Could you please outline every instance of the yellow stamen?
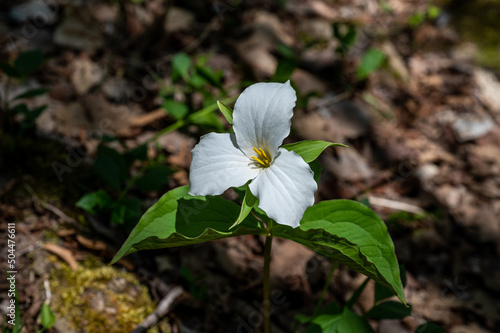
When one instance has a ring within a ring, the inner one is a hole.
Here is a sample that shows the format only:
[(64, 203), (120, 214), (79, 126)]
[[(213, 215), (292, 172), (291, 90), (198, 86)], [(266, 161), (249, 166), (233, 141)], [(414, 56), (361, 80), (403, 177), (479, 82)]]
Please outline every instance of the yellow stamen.
[(256, 152), (257, 156), (251, 156), (251, 158), (255, 160), (257, 162), (262, 166), (265, 167), (269, 167), (271, 162), (271, 159), (270, 159), (268, 154), (261, 148), (259, 147), (258, 149), (254, 147), (253, 146), (253, 150)]
[(263, 149), (261, 148), (259, 148), (259, 150), (262, 156), (269, 161), (270, 159)]
[(265, 162), (258, 158), (254, 156), (250, 157), (255, 160), (263, 166), (266, 167), (268, 166)]

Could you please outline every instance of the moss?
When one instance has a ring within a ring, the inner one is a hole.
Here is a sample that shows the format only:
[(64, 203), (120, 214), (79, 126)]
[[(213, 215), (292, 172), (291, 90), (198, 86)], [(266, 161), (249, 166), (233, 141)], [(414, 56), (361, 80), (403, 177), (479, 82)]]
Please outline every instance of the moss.
[[(146, 287), (142, 286), (132, 274), (118, 270), (112, 267), (105, 266), (96, 258), (90, 257), (75, 271), (53, 258), (55, 266), (51, 271), (50, 278), (50, 285), (53, 295), (51, 306), (57, 318), (63, 318), (68, 330), (91, 333), (103, 332), (104, 327), (107, 333), (130, 332), (154, 310), (155, 306), (150, 298)], [(148, 332), (159, 332), (155, 327)]]

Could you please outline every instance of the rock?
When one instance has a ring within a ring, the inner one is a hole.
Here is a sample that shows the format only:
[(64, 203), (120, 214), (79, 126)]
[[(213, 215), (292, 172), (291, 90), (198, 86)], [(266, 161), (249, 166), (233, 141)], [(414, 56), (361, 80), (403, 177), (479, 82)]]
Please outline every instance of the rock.
[(339, 158), (334, 158), (333, 156), (327, 155), (323, 158), (325, 168), (341, 180), (353, 182), (366, 180), (374, 176), (373, 168), (372, 170), (364, 158), (353, 147), (348, 149), (341, 149), (335, 150)]
[(74, 9), (68, 6), (66, 10), (64, 18), (61, 24), (56, 29), (54, 35), (54, 42), (62, 46), (82, 50), (92, 51), (101, 47), (104, 45), (104, 41), (99, 31), (86, 23), (74, 12), (78, 9)]
[(190, 29), (195, 21), (194, 15), (190, 12), (183, 9), (179, 7), (172, 6), (169, 10), (166, 18), (164, 23), (164, 27), (167, 32), (174, 32), (179, 31), (186, 30)]
[(460, 117), (454, 121), (451, 125), (456, 137), (459, 142), (464, 142), (474, 140), (484, 136), (490, 132), (495, 126), (495, 124), (490, 116), (485, 115), (483, 116), (478, 116)]
[(134, 87), (133, 87), (132, 83), (123, 78), (119, 77), (111, 77), (106, 79), (101, 87), (103, 92), (107, 98), (113, 101), (120, 102), (126, 101), (130, 99)]
[(416, 171), (416, 175), (417, 177), (424, 186), (425, 188), (439, 173), (439, 167), (436, 165), (431, 163), (427, 163), (418, 167)]
[(500, 124), (500, 94), (498, 93), (500, 90), (500, 81), (498, 81), (493, 73), (480, 69), (476, 69), (474, 73), (474, 77), (476, 82), (477, 88), (477, 95), (483, 104), (487, 106), (495, 119)]
[(81, 56), (81, 57), (74, 59), (72, 64), (73, 68), (73, 71), (71, 76), (71, 80), (76, 91), (79, 95), (83, 95), (87, 93), (93, 86), (101, 81), (103, 76), (103, 71), (100, 66), (93, 62), (86, 56)]
[(303, 38), (310, 40), (320, 40), (318, 41), (328, 40), (333, 37), (333, 33), (331, 23), (326, 20), (317, 18), (309, 19), (300, 21), (299, 28), (299, 33), (303, 35)]
[(61, 6), (56, 3), (52, 7), (50, 1), (36, 0), (31, 0), (17, 5), (10, 10), (9, 15), (13, 20), (21, 22), (32, 22), (38, 27), (54, 24), (58, 18), (58, 13), (62, 10)]

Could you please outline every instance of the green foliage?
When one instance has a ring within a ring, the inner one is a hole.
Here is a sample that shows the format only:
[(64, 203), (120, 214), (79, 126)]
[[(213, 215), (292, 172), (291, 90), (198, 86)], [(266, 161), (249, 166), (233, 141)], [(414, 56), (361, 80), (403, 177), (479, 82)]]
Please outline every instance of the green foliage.
[[(130, 230), (136, 225), (141, 215), (141, 204), (139, 198), (127, 194), (133, 187), (147, 192), (160, 190), (168, 184), (168, 179), (174, 170), (163, 164), (163, 155), (159, 156), (157, 161), (153, 160), (148, 160), (146, 143), (131, 150), (122, 153), (102, 143), (98, 149), (93, 168), (93, 175), (104, 184), (107, 191), (103, 189), (84, 195), (75, 205), (94, 215), (104, 214), (109, 215), (109, 219), (112, 224), (121, 224)], [(132, 165), (139, 165), (139, 169), (132, 178)], [(141, 163), (134, 164), (136, 161)]]
[(233, 110), (220, 101), (218, 99), (217, 104), (217, 105), (219, 109), (223, 115), (230, 125), (232, 125), (233, 121)]
[(336, 50), (336, 52), (343, 56), (347, 54), (351, 48), (355, 44), (357, 37), (357, 31), (355, 26), (351, 25), (343, 25), (339, 23), (334, 23), (333, 26), (334, 37), (339, 41), (339, 45)]
[(415, 333), (443, 333), (445, 332), (443, 327), (440, 326), (433, 323), (427, 323), (420, 325), (415, 331)]
[(159, 190), (168, 183), (168, 177), (174, 172), (170, 168), (164, 165), (154, 165), (147, 168), (142, 176), (137, 179), (135, 183), (139, 188), (145, 191), (157, 191)]
[(275, 73), (272, 79), (270, 80), (273, 82), (278, 82), (283, 83), (290, 79), (291, 76), (293, 72), (297, 66), (297, 61), (293, 58), (283, 58), (279, 60)]
[(0, 69), (8, 78), (6, 85), (5, 93), (3, 97), (3, 107), (6, 117), (7, 130), (14, 128), (14, 117), (18, 115), (22, 115), (22, 120), (18, 123), (17, 136), (23, 135), (26, 130), (33, 128), (36, 124), (36, 120), (46, 108), (46, 106), (40, 106), (30, 109), (27, 104), (23, 103), (18, 104), (12, 107), (10, 102), (36, 97), (45, 94), (48, 90), (44, 88), (37, 88), (29, 90), (14, 97), (11, 101), (8, 95), (11, 79), (15, 79), (24, 80), (41, 66), (44, 60), (43, 53), (39, 50), (33, 50), (20, 53), (14, 61), (12, 65), (7, 63), (0, 63)]
[(247, 216), (248, 216), (252, 209), (254, 207), (258, 205), (258, 200), (251, 192), (248, 186), (247, 185), (240, 211), (238, 217), (234, 223), (229, 229), (231, 229), (239, 224), (244, 221)]
[(174, 78), (181, 77), (186, 81), (190, 80), (189, 79), (189, 74), (188, 72), (191, 66), (191, 60), (189, 56), (187, 54), (183, 53), (177, 53), (173, 58), (172, 64), (173, 70), (173, 74)]
[(307, 209), (302, 219), (300, 227), (294, 229), (285, 225), (277, 225), (272, 228), (272, 234), (278, 237), (290, 239), (306, 246), (328, 257), (339, 261), (354, 270), (364, 274), (386, 287), (403, 302), (405, 302), (402, 285), (399, 275), (399, 268), (394, 250), (394, 246), (383, 221), (369, 208), (357, 202), (346, 200), (333, 200), (321, 202)]
[[(404, 303), (404, 297), (393, 245), (383, 221), (372, 211), (364, 205), (347, 200), (324, 201), (309, 208), (305, 213), (300, 227), (294, 229), (285, 225), (274, 225), (270, 231), (273, 236), (292, 240), (345, 264), (353, 269), (366, 275), (389, 289)], [(230, 229), (240, 214), (241, 209), (235, 204), (219, 197), (193, 197), (189, 195), (187, 187), (181, 187), (167, 193), (154, 205), (145, 214), (113, 260), (115, 262), (127, 254), (143, 249), (163, 248), (200, 243), (211, 240), (245, 234), (263, 235), (268, 232), (252, 215), (248, 215), (236, 228)]]
[(111, 148), (101, 144), (98, 149), (96, 159), (94, 163), (93, 170), (96, 176), (105, 184), (117, 190), (121, 189), (123, 185), (123, 181), (128, 177), (128, 167), (123, 155)]
[(44, 303), (42, 306), (40, 314), (40, 321), (43, 328), (40, 332), (42, 332), (47, 329), (50, 329), (55, 323), (56, 318), (52, 311), (48, 305)]
[(347, 147), (346, 145), (338, 143), (333, 143), (325, 141), (319, 140), (304, 140), (296, 143), (288, 144), (283, 145), (282, 147), (290, 151), (293, 151), (302, 157), (307, 164), (315, 160), (326, 148), (331, 147), (339, 146), (340, 147)]
[(43, 63), (44, 59), (42, 51), (38, 50), (31, 50), (20, 53), (16, 59), (14, 60), (13, 65), (6, 63), (0, 63), (0, 70), (4, 72), (8, 77), (21, 79), (26, 77), (38, 69)]
[(84, 195), (76, 204), (76, 206), (83, 209), (88, 212), (92, 214), (98, 214), (107, 207), (111, 207), (113, 202), (111, 198), (103, 189), (90, 193)]
[(238, 226), (230, 230), (229, 228), (237, 218), (240, 209), (236, 204), (219, 197), (206, 197), (200, 196), (194, 197), (188, 194), (188, 186), (183, 186), (168, 192), (144, 214), (137, 225), (132, 231), (128, 238), (111, 262), (114, 263), (124, 256), (139, 250), (164, 248), (201, 243), (207, 241), (247, 234), (264, 235), (266, 230), (259, 221), (250, 215)]
[(392, 301), (387, 301), (376, 305), (369, 310), (365, 315), (366, 318), (375, 319), (401, 319), (407, 316), (411, 315), (412, 310), (410, 306), (406, 306), (400, 302)]
[(420, 11), (413, 14), (408, 20), (408, 25), (412, 28), (416, 28), (424, 23), (427, 19), (432, 21), (437, 19), (441, 13), (441, 9), (438, 7), (430, 4), (424, 12)]
[(383, 64), (387, 56), (382, 52), (374, 48), (370, 48), (364, 55), (359, 66), (357, 70), (357, 78), (361, 80), (365, 79), (373, 72), (380, 68)]
[(347, 308), (344, 308), (342, 312), (338, 314), (326, 314), (318, 316), (313, 319), (312, 323), (305, 332), (310, 333), (322, 332), (323, 333), (342, 333), (346, 332), (367, 333), (374, 333), (373, 329), (365, 319), (354, 313)]
[[(195, 117), (189, 117), (197, 113), (193, 111), (194, 100), (194, 92), (203, 95), (203, 107), (211, 107), (218, 99), (214, 97), (223, 97), (225, 94), (222, 84), (222, 79), (223, 75), (222, 71), (214, 72), (210, 67), (206, 65), (207, 59), (206, 55), (200, 55), (193, 60), (186, 53), (178, 53), (174, 55), (172, 62), (172, 86), (163, 86), (160, 92), (160, 97), (164, 99), (163, 107), (177, 122), (174, 129), (190, 124), (194, 124), (200, 126), (223, 131), (223, 126), (219, 118), (213, 112), (200, 114)], [(181, 93), (184, 97), (182, 102), (178, 102), (178, 97)], [(156, 77), (157, 81), (163, 85), (163, 81), (158, 77)], [(220, 95), (214, 94), (214, 87), (218, 90)]]
[(189, 109), (185, 104), (171, 100), (166, 100), (163, 104), (163, 108), (174, 118), (177, 120), (183, 119), (188, 113)]

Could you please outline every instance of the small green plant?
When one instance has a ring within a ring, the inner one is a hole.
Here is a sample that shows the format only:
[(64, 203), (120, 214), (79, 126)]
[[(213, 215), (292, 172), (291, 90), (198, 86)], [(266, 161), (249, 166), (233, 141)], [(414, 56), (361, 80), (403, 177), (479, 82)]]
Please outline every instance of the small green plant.
[(45, 303), (42, 306), (40, 313), (40, 322), (42, 326), (42, 329), (38, 331), (38, 333), (42, 333), (51, 328), (52, 328), (55, 323), (56, 318), (49, 305)]
[[(207, 65), (208, 55), (198, 55), (193, 63), (191, 57), (184, 53), (178, 53), (173, 57), (172, 64), (172, 73), (171, 78), (173, 86), (163, 86), (160, 92), (160, 97), (164, 100), (163, 107), (172, 118), (178, 121), (185, 121), (189, 115), (193, 115), (195, 106), (194, 96), (194, 92), (201, 93), (203, 97), (203, 108), (212, 105), (219, 99), (224, 98), (225, 91), (222, 85), (222, 71), (215, 72)], [(190, 120), (193, 124), (218, 130), (223, 132), (223, 125), (215, 113), (207, 113)], [(180, 95), (184, 97), (184, 101), (180, 102), (175, 99), (175, 95)], [(218, 92), (218, 96), (213, 93)], [(157, 78), (159, 83), (161, 81)]]
[(427, 11), (419, 11), (412, 15), (408, 20), (408, 24), (411, 28), (415, 29), (421, 25), (427, 20), (433, 21), (437, 19), (441, 13), (441, 9), (438, 7), (433, 5), (429, 5), (426, 10)]
[(335, 51), (342, 56), (346, 56), (351, 48), (355, 43), (357, 39), (357, 31), (355, 26), (347, 24), (333, 23), (333, 29), (334, 37), (339, 41), (339, 45)]
[(3, 110), (0, 121), (0, 128), (4, 128), (7, 131), (14, 132), (15, 123), (15, 119), (19, 117), (22, 119), (19, 123), (18, 135), (22, 135), (27, 130), (34, 127), (36, 120), (41, 114), (45, 110), (46, 106), (41, 106), (30, 109), (27, 104), (23, 103), (14, 104), (20, 101), (45, 94), (48, 90), (44, 88), (37, 88), (29, 90), (16, 96), (11, 99), (9, 93), (11, 85), (14, 80), (24, 81), (43, 64), (44, 59), (43, 54), (40, 50), (33, 50), (24, 52), (19, 54), (12, 64), (6, 63), (0, 63), (0, 69), (7, 77), (3, 94), (2, 106)]
[(358, 68), (357, 69), (357, 78), (360, 80), (364, 80), (372, 73), (378, 69), (383, 65), (386, 58), (386, 55), (382, 52), (374, 48), (370, 48), (364, 55)]
[[(188, 54), (178, 53), (172, 59), (172, 80), (173, 86), (163, 86), (159, 95), (164, 99), (163, 108), (175, 121), (142, 145), (122, 153), (110, 147), (108, 143), (120, 141), (113, 137), (103, 137), (103, 143), (99, 146), (93, 168), (93, 173), (105, 188), (84, 195), (75, 205), (92, 214), (108, 216), (111, 224), (121, 224), (130, 230), (135, 226), (141, 215), (140, 198), (129, 193), (133, 188), (145, 192), (151, 192), (158, 191), (165, 187), (168, 182), (168, 177), (175, 171), (166, 164), (166, 156), (160, 153), (155, 160), (147, 158), (147, 148), (148, 144), (155, 141), (160, 136), (172, 131), (191, 124), (201, 127), (213, 128), (219, 131), (224, 131), (223, 125), (216, 113), (217, 103), (212, 88), (216, 88), (223, 97), (225, 93), (221, 83), (222, 77), (222, 72), (214, 73), (212, 69), (206, 65), (207, 57), (203, 55), (198, 56), (193, 64)], [(202, 93), (204, 108), (193, 113), (193, 95), (194, 91)], [(178, 92), (187, 98), (183, 103), (175, 101), (174, 96)], [(161, 82), (159, 77), (154, 78)], [(229, 101), (234, 99), (225, 99)]]
[[(101, 144), (98, 149), (93, 168), (93, 174), (103, 184), (107, 191), (102, 189), (84, 195), (75, 205), (96, 216), (102, 214), (108, 215), (112, 224), (121, 224), (130, 229), (134, 227), (141, 215), (140, 202), (139, 198), (128, 193), (134, 187), (145, 192), (158, 191), (168, 183), (168, 176), (174, 171), (165, 165), (165, 156), (160, 154), (156, 159), (147, 159), (147, 145), (141, 145), (134, 149), (121, 153), (105, 144)], [(136, 165), (136, 171), (132, 166)]]
[[(276, 237), (292, 240), (364, 274), (386, 288), (402, 302), (395, 306), (382, 302), (373, 306), (395, 307), (399, 310), (407, 308), (393, 243), (388, 233), (385, 223), (368, 207), (360, 203), (347, 200), (329, 200), (314, 204), (314, 193), (318, 188), (311, 165), (327, 147), (346, 146), (341, 144), (315, 140), (308, 140), (282, 145), (284, 139), (290, 132), (291, 119), (297, 96), (290, 83), (257, 83), (244, 90), (236, 102), (234, 112), (226, 105), (221, 105), (226, 119), (233, 127), (234, 133), (210, 133), (203, 136), (192, 152), (193, 156), (190, 169), (190, 186), (183, 186), (166, 192), (142, 217), (112, 261), (113, 264), (126, 255), (140, 250), (165, 248), (196, 244), (213, 240), (244, 235), (259, 235), (265, 237), (263, 280), (263, 328), (266, 333), (271, 332), (270, 289), (270, 268), (272, 240)], [(241, 206), (220, 196), (226, 190), (231, 187), (243, 193), (242, 185), (245, 191)], [(341, 312), (349, 319), (356, 315), (346, 307)], [(360, 324), (359, 333), (367, 327), (362, 321), (355, 321)]]

